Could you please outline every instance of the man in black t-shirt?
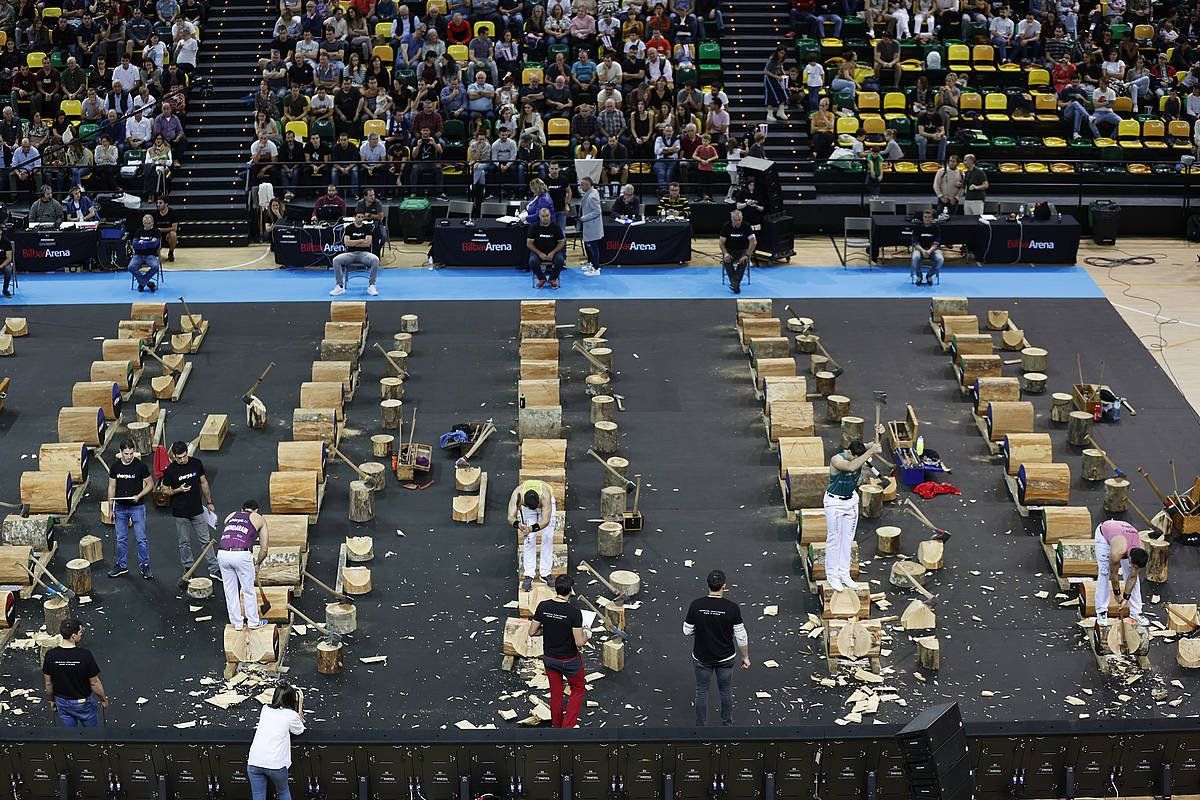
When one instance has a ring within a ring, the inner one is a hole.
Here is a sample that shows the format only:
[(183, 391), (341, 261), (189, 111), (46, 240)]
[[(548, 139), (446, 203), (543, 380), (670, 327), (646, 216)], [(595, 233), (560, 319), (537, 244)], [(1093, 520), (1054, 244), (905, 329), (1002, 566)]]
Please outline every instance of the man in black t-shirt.
[(336, 285), (329, 295), (338, 296), (345, 293), (345, 271), (354, 267), (361, 267), (369, 270), (368, 295), (377, 296), (376, 281), (380, 265), (380, 257), (373, 252), (377, 247), (377, 235), (375, 225), (362, 211), (356, 211), (353, 223), (344, 229), (343, 242), (347, 250), (333, 258)]
[[(913, 227), (911, 263), (911, 276), (916, 278), (916, 285), (933, 285), (932, 278), (939, 274), (944, 262), (944, 257), (940, 247), (940, 234), (938, 226), (933, 222), (933, 212), (925, 209), (922, 213), (921, 223)], [(923, 267), (925, 261), (930, 263)]]
[(550, 210), (543, 206), (539, 211), (537, 224), (530, 227), (527, 240), (527, 246), (530, 252), (529, 267), (538, 279), (537, 288), (543, 288), (548, 281), (552, 289), (559, 289), (558, 278), (565, 265), (565, 241), (564, 232), (553, 222)]
[(48, 651), (43, 661), (43, 671), (46, 694), (64, 727), (98, 727), (97, 710), (97, 700), (101, 708), (108, 708), (108, 698), (99, 677), (100, 670), (90, 650), (77, 646), (83, 635), (83, 626), (77, 619), (69, 618), (60, 623), (59, 632), (62, 643)]
[(159, 197), (156, 202), (156, 209), (154, 213), (155, 226), (159, 232), (163, 242), (168, 248), (167, 262), (173, 262), (175, 250), (178, 243), (178, 230), (179, 224), (176, 216), (165, 198)]
[(117, 578), (128, 573), (127, 562), (128, 536), (131, 525), (136, 539), (137, 556), (143, 577), (148, 580), (152, 579), (146, 527), (146, 511), (143, 499), (153, 490), (153, 481), (150, 471), (138, 457), (133, 442), (127, 439), (120, 442), (118, 458), (113, 464), (109, 475), (108, 499), (111, 503), (116, 533), (116, 562), (108, 574), (110, 578)]
[(570, 181), (562, 174), (559, 162), (549, 162), (547, 174), (544, 180), (551, 198), (554, 204), (554, 221), (559, 228), (565, 230), (567, 215), (566, 211), (572, 198), (572, 187)]
[[(177, 530), (181, 565), (185, 571), (191, 568), (195, 561), (191, 541), (193, 532), (202, 548), (211, 541), (210, 527), (204, 516), (205, 509), (215, 515), (215, 508), (203, 463), (197, 458), (189, 456), (187, 443), (178, 440), (170, 447), (170, 463), (162, 473), (163, 493), (170, 497), (170, 503)], [(220, 574), (214, 546), (207, 551), (206, 560), (210, 577), (219, 582)]]
[(716, 674), (720, 696), (722, 725), (732, 726), (732, 672), (740, 648), (742, 667), (748, 669), (750, 665), (747, 636), (739, 606), (725, 598), (726, 577), (722, 570), (713, 570), (707, 577), (708, 595), (691, 602), (683, 626), (684, 635), (693, 637), (693, 659), (696, 682), (695, 701), (696, 725), (701, 726), (707, 725), (707, 696), (713, 674)]
[[(584, 663), (579, 649), (590, 637), (590, 630), (583, 627), (582, 611), (570, 604), (570, 598), (573, 594), (574, 578), (565, 574), (555, 578), (555, 598), (540, 602), (536, 609), (529, 629), (529, 636), (543, 636), (543, 661), (550, 687), (551, 725), (556, 728), (575, 728), (584, 702), (585, 690)], [(572, 689), (565, 715), (563, 709), (564, 677)]]
[(744, 220), (743, 213), (735, 208), (730, 215), (730, 221), (724, 225), (720, 232), (719, 246), (722, 254), (722, 265), (730, 281), (731, 291), (735, 294), (740, 294), (740, 284), (750, 263), (750, 257), (756, 248), (756, 237), (750, 225)]
[(11, 298), (12, 294), (10, 286), (14, 276), (14, 269), (13, 246), (6, 233), (0, 233), (0, 272), (3, 276), (3, 289), (2, 296), (6, 298)]

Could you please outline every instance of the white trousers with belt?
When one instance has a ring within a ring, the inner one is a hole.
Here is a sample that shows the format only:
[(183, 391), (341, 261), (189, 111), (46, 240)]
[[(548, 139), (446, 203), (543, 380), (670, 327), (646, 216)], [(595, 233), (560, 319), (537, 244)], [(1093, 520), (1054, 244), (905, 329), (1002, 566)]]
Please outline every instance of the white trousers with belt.
[[(1095, 605), (1098, 616), (1106, 616), (1112, 596), (1111, 579), (1110, 545), (1097, 525), (1094, 534), (1094, 538), (1098, 571), (1095, 599)], [(1131, 616), (1140, 617), (1142, 613), (1142, 599), (1139, 580), (1137, 580), (1129, 597), (1129, 608)], [(1127, 554), (1120, 562), (1122, 584), (1129, 579), (1132, 566)]]
[[(543, 578), (550, 578), (553, 564), (553, 547), (556, 522), (556, 502), (551, 498), (551, 512), (548, 526), (542, 530), (528, 532), (523, 541), (523, 576), (532, 578), (539, 570)], [(541, 516), (540, 509), (530, 509), (521, 504), (518, 509), (518, 516), (522, 524), (529, 526), (538, 522)], [(538, 560), (539, 551), (537, 539), (541, 536), (540, 557), (540, 565)]]
[(261, 624), (255, 592), (255, 569), (252, 551), (234, 551), (220, 550), (217, 555), (230, 624), (239, 629), (245, 624), (255, 627)]
[(844, 583), (851, 580), (851, 555), (859, 513), (859, 495), (856, 490), (847, 500), (826, 492), (823, 499), (827, 527), (826, 546), (826, 579), (833, 579)]

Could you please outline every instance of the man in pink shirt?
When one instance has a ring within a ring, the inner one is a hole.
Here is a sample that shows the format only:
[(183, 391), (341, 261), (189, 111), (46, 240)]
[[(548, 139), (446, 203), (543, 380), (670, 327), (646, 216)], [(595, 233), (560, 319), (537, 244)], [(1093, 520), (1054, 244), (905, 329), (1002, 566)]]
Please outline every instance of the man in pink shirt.
[[(1136, 528), (1126, 522), (1115, 520), (1106, 520), (1096, 527), (1094, 537), (1098, 570), (1095, 601), (1098, 624), (1106, 625), (1110, 599), (1115, 592), (1119, 612), (1128, 605), (1131, 618), (1140, 624), (1146, 624), (1147, 620), (1142, 615), (1142, 601), (1139, 577), (1141, 570), (1145, 568), (1148, 561), (1148, 552), (1141, 547), (1140, 536)], [(1120, 566), (1119, 578), (1114, 568)]]

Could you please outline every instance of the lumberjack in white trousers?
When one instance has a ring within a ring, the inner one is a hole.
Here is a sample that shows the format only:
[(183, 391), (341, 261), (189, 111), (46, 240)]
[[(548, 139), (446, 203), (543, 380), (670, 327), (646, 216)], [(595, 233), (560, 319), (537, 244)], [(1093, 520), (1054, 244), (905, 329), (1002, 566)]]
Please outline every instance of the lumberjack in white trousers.
[(857, 489), (863, 468), (875, 453), (880, 452), (882, 448), (878, 441), (868, 445), (856, 440), (845, 450), (833, 456), (830, 461), (830, 482), (823, 499), (827, 526), (826, 549), (826, 581), (834, 591), (861, 588), (851, 577), (851, 555), (859, 513), (860, 499)]
[[(1096, 527), (1094, 535), (1098, 571), (1095, 600), (1097, 619), (1100, 624), (1107, 624), (1108, 605), (1115, 592), (1118, 603), (1118, 612), (1128, 604), (1131, 618), (1140, 624), (1146, 624), (1147, 620), (1142, 615), (1142, 600), (1139, 577), (1148, 562), (1148, 553), (1141, 545), (1140, 535), (1135, 527), (1123, 521), (1107, 520)], [(1121, 573), (1118, 578), (1115, 569), (1118, 565)], [(1125, 587), (1121, 586), (1120, 580), (1125, 580)]]
[[(523, 536), (523, 578), (521, 587), (523, 591), (530, 591), (535, 574), (539, 572), (546, 584), (552, 588), (554, 584), (552, 578), (554, 533), (556, 522), (556, 506), (552, 491), (545, 482), (537, 480), (528, 480), (519, 485), (511, 495), (508, 512), (508, 520)], [(541, 535), (540, 559), (538, 559), (537, 537)]]
[[(255, 581), (256, 569), (266, 557), (269, 545), (266, 520), (258, 513), (258, 503), (252, 499), (243, 503), (240, 511), (234, 512), (226, 517), (218, 545), (217, 561), (220, 569), (229, 620), (235, 630), (242, 630), (245, 624), (252, 628), (259, 628), (264, 624), (259, 615), (259, 606), (255, 591)], [(260, 549), (256, 560), (253, 554), (255, 539), (259, 539)]]

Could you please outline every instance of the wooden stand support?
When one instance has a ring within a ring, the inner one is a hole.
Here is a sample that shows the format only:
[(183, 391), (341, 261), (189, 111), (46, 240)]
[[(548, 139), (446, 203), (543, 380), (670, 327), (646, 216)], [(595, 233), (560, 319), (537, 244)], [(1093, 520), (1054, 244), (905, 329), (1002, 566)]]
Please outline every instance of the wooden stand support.
[(902, 531), (899, 527), (891, 526), (883, 526), (876, 529), (876, 550), (878, 554), (887, 555), (896, 555), (900, 552)]
[(1048, 353), (1045, 349), (1037, 347), (1027, 347), (1021, 350), (1021, 371), (1024, 373), (1036, 372), (1037, 373), (1045, 373), (1048, 365)]
[(355, 480), (349, 484), (349, 520), (358, 523), (370, 522), (374, 516), (374, 493), (365, 481)]
[(877, 518), (882, 515), (883, 505), (883, 489), (879, 486), (868, 484), (860, 487), (861, 508), (860, 513), (863, 518)]
[(843, 416), (840, 421), (841, 431), (841, 445), (842, 449), (847, 449), (852, 441), (862, 441), (865, 421), (863, 418), (855, 416)]
[(602, 421), (614, 421), (616, 409), (616, 404), (613, 398), (608, 395), (596, 395), (591, 398), (590, 405), (590, 421), (594, 423)]
[(394, 448), (395, 436), (388, 434), (377, 434), (371, 436), (372, 448), (372, 456), (380, 458), (388, 458), (393, 454)]
[(602, 421), (594, 424), (594, 443), (596, 451), (602, 454), (611, 454), (617, 451), (618, 447), (619, 430), (618, 425), (614, 422)]
[(1113, 478), (1105, 479), (1104, 488), (1103, 508), (1108, 512), (1115, 513), (1126, 511), (1128, 507), (1128, 501), (1129, 481), (1123, 478)]
[(403, 405), (401, 400), (395, 399), (386, 399), (380, 402), (380, 417), (382, 427), (386, 430), (398, 430), (401, 422)]
[(1094, 418), (1092, 412), (1076, 411), (1071, 411), (1068, 418), (1067, 440), (1069, 444), (1079, 447), (1087, 447), (1093, 430)]
[(1044, 394), (1048, 378), (1046, 374), (1039, 372), (1029, 372), (1023, 374), (1020, 379), (1021, 387), (1023, 391), (1029, 394)]
[(640, 590), (640, 576), (635, 572), (628, 570), (615, 570), (609, 574), (609, 582), (622, 593), (625, 598), (630, 598), (636, 596)]
[(605, 487), (601, 490), (600, 507), (600, 516), (606, 521), (621, 523), (623, 519), (626, 506), (626, 491), (624, 487)]
[(400, 320), (400, 328), (402, 332), (414, 334), (419, 332), (419, 317), (415, 314), (403, 314)]
[(351, 603), (334, 602), (326, 605), (325, 625), (328, 630), (339, 635), (345, 635), (353, 633), (357, 630), (356, 606)]
[(578, 314), (577, 329), (577, 334), (582, 337), (594, 336), (599, 329), (600, 315), (600, 309), (592, 307), (580, 307)]
[(61, 625), (70, 615), (70, 608), (69, 601), (63, 598), (53, 597), (43, 602), (44, 618), (47, 632), (53, 635), (59, 631)]
[(831, 394), (826, 397), (826, 421), (830, 423), (840, 423), (848, 415), (850, 404), (850, 398), (842, 395)]
[(623, 553), (623, 525), (619, 522), (607, 521), (599, 524), (597, 532), (597, 551), (599, 555), (612, 557), (619, 556)]

